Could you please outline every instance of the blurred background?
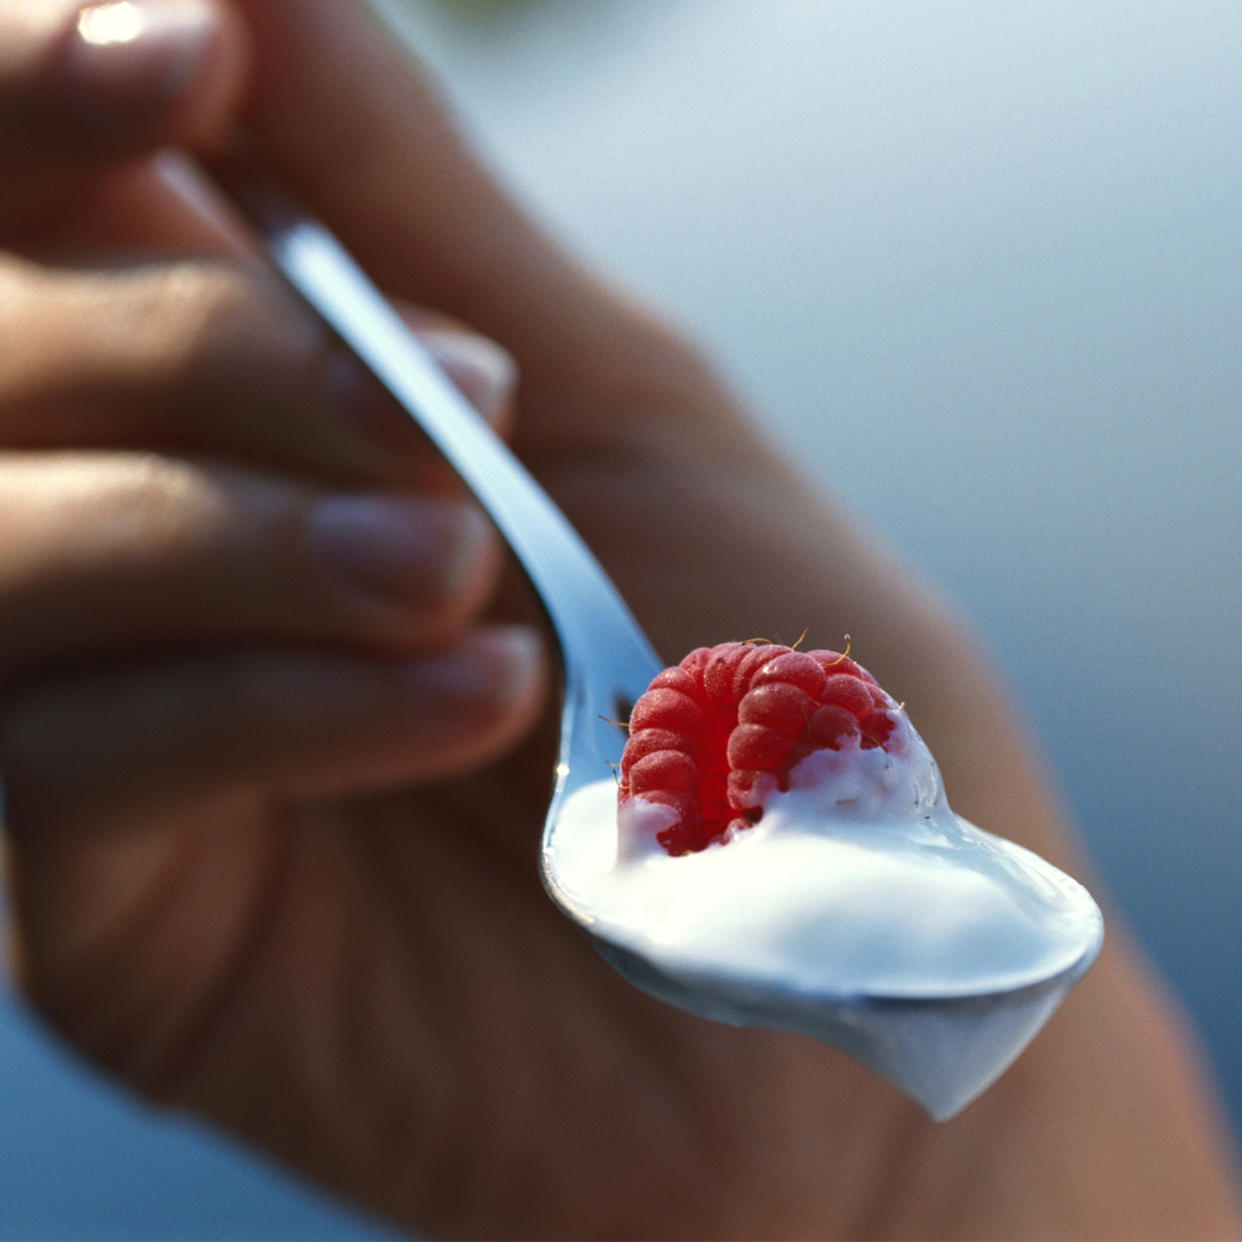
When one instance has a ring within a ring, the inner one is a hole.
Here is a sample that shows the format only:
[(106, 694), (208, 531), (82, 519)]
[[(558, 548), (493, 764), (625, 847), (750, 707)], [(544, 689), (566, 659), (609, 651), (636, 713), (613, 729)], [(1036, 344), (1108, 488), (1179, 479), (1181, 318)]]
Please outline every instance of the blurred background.
[[(1234, 0), (960, 0), (461, 0), (383, 0), (516, 191), (577, 249), (665, 306), (707, 345), (783, 444), (967, 607), (1023, 700), (1108, 887), (1198, 1023), (1236, 1132), (1242, 1132), (1242, 775), (1242, 249), (1238, 240), (1242, 200), (1242, 6)], [(11, 997), (0, 996), (0, 1236), (5, 1238), (380, 1237), (384, 1231), (196, 1129), (145, 1114), (50, 1047)]]

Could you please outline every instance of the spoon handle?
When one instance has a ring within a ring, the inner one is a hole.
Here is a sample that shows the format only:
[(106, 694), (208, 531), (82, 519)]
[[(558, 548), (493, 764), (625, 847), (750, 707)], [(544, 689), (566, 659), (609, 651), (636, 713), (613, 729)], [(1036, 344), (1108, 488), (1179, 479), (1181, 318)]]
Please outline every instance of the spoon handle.
[(310, 218), (249, 159), (232, 155), (207, 162), (215, 183), (261, 237), (271, 259), (292, 287), (334, 330), (406, 412), (420, 426), (490, 516), (531, 581), (545, 609), (567, 660), (580, 645), (620, 639), (653, 666), (659, 665), (619, 593), (563, 513), (445, 375), (429, 353), (338, 240), (320, 223)]

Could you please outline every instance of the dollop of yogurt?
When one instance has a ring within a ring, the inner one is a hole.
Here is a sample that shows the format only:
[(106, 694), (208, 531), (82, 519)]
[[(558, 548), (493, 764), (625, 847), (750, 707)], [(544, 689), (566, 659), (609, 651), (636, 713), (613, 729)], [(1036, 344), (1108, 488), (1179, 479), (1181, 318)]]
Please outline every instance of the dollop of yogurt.
[(619, 832), (615, 783), (604, 780), (572, 793), (549, 840), (547, 865), (566, 899), (587, 917), (604, 955), (645, 990), (710, 1018), (798, 1031), (840, 1046), (916, 1098), (939, 1120), (953, 1115), (998, 1077), (1039, 1029), (1096, 957), (1102, 938), (1101, 913), (1083, 887), (1029, 851), (973, 826), (950, 810), (933, 756), (903, 715), (892, 751), (852, 744), (811, 753), (790, 772), (787, 787), (766, 792), (759, 821), (698, 852), (671, 857), (654, 840), (673, 812), (636, 796), (624, 804)]

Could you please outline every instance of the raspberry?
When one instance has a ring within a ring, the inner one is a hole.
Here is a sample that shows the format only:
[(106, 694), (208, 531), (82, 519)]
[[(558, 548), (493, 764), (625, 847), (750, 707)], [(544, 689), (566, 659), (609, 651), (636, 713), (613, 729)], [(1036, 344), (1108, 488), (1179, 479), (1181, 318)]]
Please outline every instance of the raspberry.
[(701, 850), (733, 830), (759, 822), (764, 795), (787, 788), (789, 771), (811, 752), (856, 744), (864, 748), (889, 747), (899, 709), (863, 668), (841, 653), (830, 651), (798, 651), (782, 645), (732, 642), (693, 651), (679, 664), (660, 673), (635, 705), (629, 722), (630, 736), (621, 761), (620, 804), (635, 796), (675, 809), (679, 819), (657, 834), (657, 840), (672, 856)]

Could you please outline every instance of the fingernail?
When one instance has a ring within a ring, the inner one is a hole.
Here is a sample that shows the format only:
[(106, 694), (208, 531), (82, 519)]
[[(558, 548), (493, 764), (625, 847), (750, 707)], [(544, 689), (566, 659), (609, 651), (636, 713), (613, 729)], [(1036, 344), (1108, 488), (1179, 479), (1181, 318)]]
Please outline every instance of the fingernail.
[(420, 334), (422, 340), (444, 370), (483, 417), (491, 422), (512, 398), (517, 383), (518, 371), (515, 360), (503, 347), (488, 338), (473, 333), (443, 329), (429, 329)]
[(316, 503), (308, 518), (308, 534), (312, 555), (328, 573), (352, 591), (387, 604), (425, 604), (456, 594), (477, 569), (490, 537), (487, 521), (473, 507), (453, 501), (403, 499), (363, 495), (332, 496)]
[(218, 27), (215, 9), (205, 0), (112, 0), (89, 5), (80, 11), (61, 65), (64, 87), (79, 110), (88, 112), (95, 123), (103, 127), (128, 120), (127, 113), (155, 108), (172, 99), (189, 85)]
[(410, 666), (410, 677), (419, 694), (437, 694), (456, 699), (488, 700), (493, 703), (512, 704), (526, 698), (542, 673), (542, 644), (538, 635), (527, 626), (493, 626), (466, 639), (454, 650)]

